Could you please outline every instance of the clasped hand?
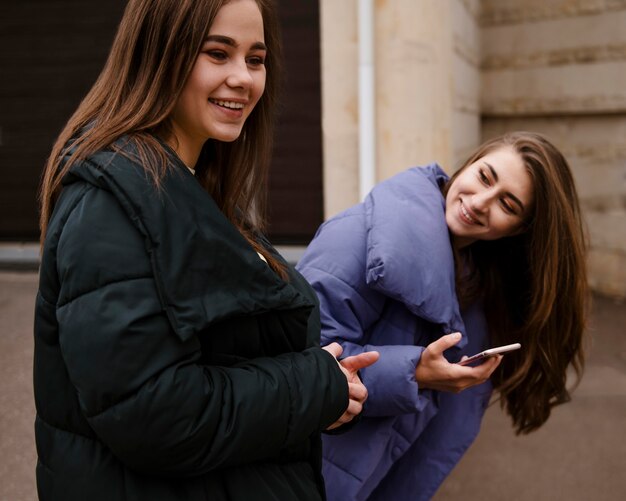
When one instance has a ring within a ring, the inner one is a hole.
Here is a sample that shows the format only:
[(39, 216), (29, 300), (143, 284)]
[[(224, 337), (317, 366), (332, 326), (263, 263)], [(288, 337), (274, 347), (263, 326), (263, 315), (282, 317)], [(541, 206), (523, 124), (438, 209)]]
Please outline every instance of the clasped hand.
[[(349, 422), (361, 412), (368, 395), (367, 390), (361, 381), (357, 373), (361, 369), (370, 366), (378, 360), (379, 356), (379, 352), (371, 351), (348, 357), (337, 361), (348, 382), (349, 394), (349, 403), (347, 408), (337, 421), (326, 429), (331, 430)], [(332, 343), (322, 348), (338, 359), (344, 349), (337, 343)]]
[(415, 376), (420, 388), (456, 393), (487, 381), (502, 359), (502, 355), (492, 356), (479, 366), (464, 366), (454, 363), (449, 363), (443, 355), (444, 351), (458, 343), (461, 338), (460, 332), (443, 336), (426, 347), (416, 368)]

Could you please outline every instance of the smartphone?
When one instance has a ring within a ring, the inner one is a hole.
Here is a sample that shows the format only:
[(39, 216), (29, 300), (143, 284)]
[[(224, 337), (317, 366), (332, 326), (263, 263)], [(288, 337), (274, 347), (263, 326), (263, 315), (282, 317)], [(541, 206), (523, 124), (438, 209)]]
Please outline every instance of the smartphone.
[(465, 365), (472, 364), (487, 358), (503, 353), (504, 353), (522, 348), (520, 343), (510, 344), (485, 350), (466, 359), (458, 362), (459, 365)]

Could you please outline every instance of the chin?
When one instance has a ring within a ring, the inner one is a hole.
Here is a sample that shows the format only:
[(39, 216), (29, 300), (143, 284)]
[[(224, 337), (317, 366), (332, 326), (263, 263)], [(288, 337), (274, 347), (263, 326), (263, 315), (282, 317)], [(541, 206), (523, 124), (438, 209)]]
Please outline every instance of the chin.
[(231, 134), (217, 135), (212, 138), (214, 139), (221, 142), (230, 143), (235, 141), (241, 136), (240, 132), (239, 134)]
[(241, 135), (242, 131), (242, 127), (240, 128), (236, 128), (223, 130), (213, 131), (213, 134), (211, 134), (211, 138), (218, 141), (223, 142), (232, 142), (238, 139)]

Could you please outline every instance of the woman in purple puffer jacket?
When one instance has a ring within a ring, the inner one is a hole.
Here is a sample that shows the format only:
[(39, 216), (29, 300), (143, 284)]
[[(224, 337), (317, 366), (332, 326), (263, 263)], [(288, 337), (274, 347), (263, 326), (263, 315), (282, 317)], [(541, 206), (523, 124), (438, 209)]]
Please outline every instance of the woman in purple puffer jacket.
[[(450, 180), (437, 164), (407, 170), (376, 186), (363, 202), (323, 223), (297, 267), (313, 286), (321, 302), (322, 344), (340, 342), (346, 356), (372, 350), (380, 352), (380, 361), (360, 372), (369, 393), (360, 421), (346, 434), (324, 436), (324, 473), (329, 500), (429, 500), (475, 438), (494, 388), (518, 433), (532, 432), (546, 422), (553, 406), (567, 401), (566, 372), (571, 365), (581, 377), (584, 361), (582, 348), (587, 298), (584, 237), (577, 195), (568, 163), (551, 143), (537, 133), (515, 132), (485, 142)], [(456, 362), (487, 347), (520, 342), (523, 349), (489, 359), (480, 366), (460, 366)]]

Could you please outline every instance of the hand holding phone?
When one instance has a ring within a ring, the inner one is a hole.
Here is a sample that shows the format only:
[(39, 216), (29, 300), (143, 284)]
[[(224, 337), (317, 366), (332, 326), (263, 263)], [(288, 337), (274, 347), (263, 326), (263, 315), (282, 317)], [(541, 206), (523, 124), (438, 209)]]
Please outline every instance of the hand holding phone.
[(459, 365), (467, 365), (475, 363), (497, 355), (522, 348), (520, 343), (515, 343), (485, 350), (472, 356), (458, 362)]

